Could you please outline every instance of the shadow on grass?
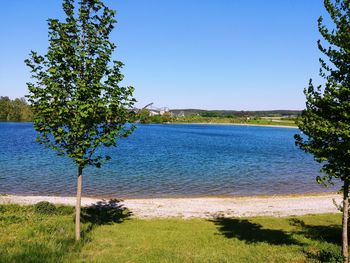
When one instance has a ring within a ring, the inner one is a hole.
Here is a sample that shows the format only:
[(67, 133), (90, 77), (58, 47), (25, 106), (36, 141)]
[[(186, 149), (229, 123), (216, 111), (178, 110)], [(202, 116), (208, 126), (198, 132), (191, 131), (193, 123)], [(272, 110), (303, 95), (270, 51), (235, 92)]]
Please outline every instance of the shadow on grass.
[(340, 247), (336, 247), (332, 246), (334, 247), (329, 247), (314, 251), (304, 251), (304, 253), (308, 259), (312, 262), (316, 262), (333, 263), (343, 263), (344, 261), (342, 256), (341, 249)]
[(214, 224), (218, 226), (218, 229), (222, 235), (223, 235), (227, 238), (236, 238), (243, 241), (247, 243), (255, 243), (262, 242), (267, 243), (271, 245), (294, 245), (292, 244), (302, 245), (292, 238), (290, 234), (285, 232), (281, 230), (269, 229), (265, 229), (260, 225), (249, 221), (245, 219), (225, 218), (222, 217), (211, 220)]
[(339, 225), (311, 225), (305, 224), (305, 222), (301, 220), (295, 218), (291, 218), (290, 220), (289, 218), (289, 224), (298, 228), (298, 229), (297, 233), (307, 238), (319, 241), (324, 242), (332, 243), (337, 245), (341, 245), (341, 236), (342, 238), (341, 231), (341, 226)]
[(304, 250), (306, 257), (314, 261), (321, 262), (343, 262), (341, 251), (341, 225), (308, 225), (302, 220), (295, 218), (289, 219), (289, 224), (297, 228), (296, 233), (306, 238), (314, 240), (322, 243), (323, 245), (318, 249), (308, 250)]
[(98, 202), (90, 206), (82, 208), (81, 219), (82, 223), (90, 223), (93, 225), (102, 225), (116, 223), (121, 223), (125, 220), (129, 218), (132, 214), (121, 202), (123, 200), (111, 199), (107, 201), (103, 200)]

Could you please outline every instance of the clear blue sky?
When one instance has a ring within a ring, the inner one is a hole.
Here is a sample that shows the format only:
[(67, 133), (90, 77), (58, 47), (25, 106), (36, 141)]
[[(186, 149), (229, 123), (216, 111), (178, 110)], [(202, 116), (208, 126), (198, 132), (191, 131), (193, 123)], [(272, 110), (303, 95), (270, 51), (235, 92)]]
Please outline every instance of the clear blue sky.
[[(320, 84), (318, 59), (320, 55), (315, 42), (320, 38), (317, 28), (317, 18), (321, 15), (325, 16), (325, 11), (321, 0), (165, 0), (110, 0), (106, 2), (109, 7), (117, 10), (118, 24), (110, 38), (118, 45), (113, 57), (124, 62), (125, 84), (132, 85), (136, 88), (135, 94), (139, 107), (153, 101), (156, 106), (165, 106), (173, 108), (231, 109), (239, 110), (288, 109), (304, 109), (303, 87), (307, 86), (310, 77)], [(47, 46), (47, 18), (62, 18), (61, 0), (12, 0), (0, 2), (0, 95), (13, 98), (23, 96), (28, 92), (25, 84), (29, 79), (29, 71), (23, 63), (31, 49), (44, 53)]]

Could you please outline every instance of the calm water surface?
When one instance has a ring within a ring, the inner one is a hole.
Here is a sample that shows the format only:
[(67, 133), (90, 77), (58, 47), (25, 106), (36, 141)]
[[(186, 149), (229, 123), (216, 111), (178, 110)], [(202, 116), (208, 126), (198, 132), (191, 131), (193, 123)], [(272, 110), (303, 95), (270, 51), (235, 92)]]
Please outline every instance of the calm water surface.
[[(91, 168), (85, 169), (84, 184), (84, 194), (94, 196), (137, 197), (213, 196), (267, 195), (289, 193), (323, 192), (336, 189), (326, 189), (315, 182), (315, 176), (319, 174), (319, 165), (313, 161), (312, 157), (299, 150), (294, 144), (293, 134), (300, 132), (297, 129), (243, 126), (203, 125), (139, 125), (136, 131), (127, 139), (120, 140), (118, 148), (106, 149), (113, 159), (100, 169)], [(30, 123), (0, 123), (0, 193), (43, 195), (74, 195), (76, 184), (76, 168), (70, 160), (63, 157), (57, 157), (52, 150), (47, 149), (35, 142), (36, 133)]]

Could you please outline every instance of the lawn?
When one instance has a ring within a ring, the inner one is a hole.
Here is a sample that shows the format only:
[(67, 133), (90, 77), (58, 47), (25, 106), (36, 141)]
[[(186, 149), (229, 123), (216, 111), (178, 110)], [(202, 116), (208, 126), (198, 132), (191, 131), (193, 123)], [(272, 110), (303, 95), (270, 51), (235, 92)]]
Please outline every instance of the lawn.
[[(267, 117), (261, 118), (254, 118), (246, 119), (248, 118), (228, 117), (206, 117), (194, 115), (189, 115), (191, 116), (187, 116), (180, 118), (176, 119), (172, 119), (169, 123), (201, 123), (205, 124), (207, 123), (216, 124), (214, 123), (221, 124), (238, 124), (261, 125), (267, 125), (271, 126), (271, 125), (296, 127), (296, 125), (295, 120), (291, 120), (282, 118), (271, 118)], [(154, 123), (158, 123), (155, 120)]]
[(269, 217), (239, 218), (218, 218), (210, 220), (198, 219), (185, 220), (181, 219), (161, 219), (143, 220), (130, 218), (128, 212), (116, 203), (98, 206), (84, 211), (83, 216), (83, 241), (79, 244), (74, 243), (74, 209), (70, 207), (58, 206), (54, 210), (42, 211), (33, 206), (0, 205), (0, 262), (328, 262), (336, 262), (340, 255), (341, 229), (340, 231), (341, 218), (340, 214), (326, 214), (279, 218)]

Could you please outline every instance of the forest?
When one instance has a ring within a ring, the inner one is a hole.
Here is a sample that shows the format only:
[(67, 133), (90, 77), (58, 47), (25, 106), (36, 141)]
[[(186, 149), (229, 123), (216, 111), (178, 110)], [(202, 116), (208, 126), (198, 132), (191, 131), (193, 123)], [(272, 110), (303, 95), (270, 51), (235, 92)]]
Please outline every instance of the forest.
[(25, 99), (26, 98), (19, 98), (13, 99), (13, 100), (6, 96), (0, 96), (0, 121), (31, 121), (32, 119), (32, 112), (30, 108), (30, 106)]

